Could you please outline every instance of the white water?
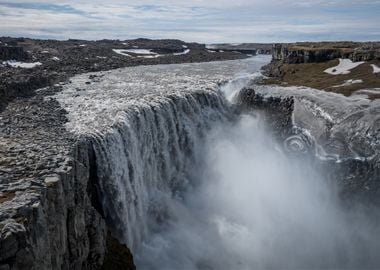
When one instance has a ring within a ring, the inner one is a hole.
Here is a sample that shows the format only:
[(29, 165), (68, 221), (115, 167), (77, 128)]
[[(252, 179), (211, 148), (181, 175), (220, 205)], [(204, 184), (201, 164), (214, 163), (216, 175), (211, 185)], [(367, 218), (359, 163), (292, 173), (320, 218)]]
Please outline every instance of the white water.
[(313, 164), (287, 155), (265, 129), (259, 118), (251, 115), (242, 115), (239, 121), (233, 124), (216, 125), (208, 137), (198, 157), (202, 160), (203, 167), (196, 167), (197, 175), (201, 180), (200, 185), (186, 194), (185, 199), (172, 198), (169, 202), (170, 213), (166, 222), (158, 227), (137, 252), (135, 258), (140, 269), (325, 269), (359, 268), (379, 266), (378, 251), (380, 247), (378, 225), (370, 222), (379, 218), (365, 216), (360, 209), (345, 210), (340, 204), (337, 198), (337, 187), (323, 178)]
[[(212, 63), (130, 68), (102, 73), (103, 77), (86, 85), (87, 75), (79, 75), (56, 97), (69, 112), (68, 128), (78, 134), (91, 134), (96, 155), (100, 199), (108, 224), (114, 235), (132, 249), (138, 269), (258, 269), (333, 268), (379, 266), (377, 255), (380, 243), (377, 217), (368, 218), (359, 206), (348, 211), (341, 206), (336, 195), (337, 186), (325, 180), (313, 164), (288, 154), (280, 143), (271, 137), (271, 131), (266, 129), (259, 115), (242, 115), (238, 120), (217, 90), (220, 83), (230, 81), (221, 88), (232, 102), (238, 90), (246, 84), (263, 62), (249, 60)], [(306, 128), (310, 119), (316, 123), (321, 119), (335, 124), (345, 119), (345, 113), (333, 109), (333, 100), (313, 92), (292, 88), (288, 95), (305, 92), (310, 99), (298, 99), (294, 124)], [(350, 99), (339, 105), (368, 110), (368, 101), (359, 100), (357, 105), (349, 106)], [(273, 95), (282, 89), (258, 87), (261, 92), (267, 94), (273, 90)], [(298, 149), (303, 147), (292, 140), (289, 145)], [(311, 131), (314, 137), (319, 132), (318, 127)]]

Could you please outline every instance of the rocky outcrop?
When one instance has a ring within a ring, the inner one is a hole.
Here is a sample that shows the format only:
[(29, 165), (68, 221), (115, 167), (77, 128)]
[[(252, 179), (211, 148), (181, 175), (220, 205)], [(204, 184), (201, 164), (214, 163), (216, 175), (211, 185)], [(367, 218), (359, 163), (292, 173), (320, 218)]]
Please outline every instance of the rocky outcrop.
[(367, 45), (363, 44), (357, 44), (343, 45), (339, 46), (335, 44), (302, 44), (273, 44), (272, 54), (273, 60), (288, 64), (310, 63), (323, 62), (338, 58), (347, 58), (356, 61), (369, 61), (375, 59), (380, 59), (380, 52), (379, 45), (376, 43)]
[(91, 204), (89, 196), (86, 191), (91, 182), (90, 175), (90, 167), (89, 150), (91, 146), (88, 142), (83, 141), (74, 146), (73, 161), (66, 165), (60, 173), (50, 175), (24, 183), (18, 182), (1, 185), (1, 194), (14, 194), (14, 198), (2, 202), (0, 213), (0, 269), (99, 269), (103, 262), (106, 248), (106, 228), (104, 220)]
[(20, 60), (22, 61), (27, 59), (28, 58), (28, 54), (24, 51), (22, 47), (18, 46), (0, 46), (0, 60)]
[(63, 125), (66, 121), (65, 112), (53, 98), (43, 98), (50, 93), (54, 93), (57, 89), (41, 89), (36, 96), (29, 98), (20, 98), (9, 105), (6, 110), (0, 113), (0, 269), (100, 269), (107, 253), (107, 247), (106, 242), (108, 233), (96, 193), (96, 180), (94, 155), (91, 141), (85, 138), (73, 138), (65, 129)]
[(276, 97), (265, 97), (259, 93), (255, 93), (254, 87), (244, 87), (239, 93), (237, 100), (237, 105), (239, 109), (245, 111), (249, 111), (253, 110), (257, 113), (261, 113), (261, 116), (265, 118), (268, 124), (271, 131), (277, 138), (281, 139), (285, 139), (291, 134), (293, 126), (292, 121), (292, 117), (294, 106), (294, 99), (291, 97), (282, 98)]

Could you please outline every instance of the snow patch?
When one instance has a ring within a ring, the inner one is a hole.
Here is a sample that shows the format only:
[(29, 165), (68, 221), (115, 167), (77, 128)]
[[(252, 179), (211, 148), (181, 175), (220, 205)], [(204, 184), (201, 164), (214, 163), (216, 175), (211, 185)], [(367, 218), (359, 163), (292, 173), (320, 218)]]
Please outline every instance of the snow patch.
[(337, 66), (326, 69), (324, 72), (333, 75), (349, 74), (351, 69), (352, 69), (364, 63), (363, 61), (361, 62), (353, 62), (349, 59), (339, 59), (339, 63)]
[(151, 49), (124, 49), (123, 51), (127, 52), (128, 53), (141, 54), (150, 55), (154, 55), (158, 54), (154, 52), (153, 53)]
[(134, 57), (129, 54), (125, 53), (127, 51), (123, 49), (112, 49), (115, 53), (125, 56), (133, 58)]
[(84, 44), (82, 44), (78, 46), (82, 47), (86, 47), (88, 45)]
[(173, 53), (173, 55), (184, 55), (189, 53), (190, 51), (190, 49), (186, 49), (185, 51), (177, 53)]
[(347, 80), (345, 80), (343, 84), (332, 86), (336, 88), (337, 87), (348, 86), (354, 84), (363, 83), (363, 80), (359, 79), (355, 80), (351, 79)]
[(373, 73), (375, 73), (373, 74), (380, 73), (380, 68), (374, 64), (371, 64), (371, 65), (373, 69)]
[(56, 57), (52, 57), (51, 59), (55, 61), (60, 61), (60, 58)]
[(188, 46), (184, 45), (181, 46), (186, 49), (188, 48)]
[(29, 63), (21, 62), (13, 60), (8, 60), (10, 61), (3, 61), (2, 64), (17, 68), (34, 68), (34, 67), (42, 65), (42, 63), (41, 62), (37, 62)]

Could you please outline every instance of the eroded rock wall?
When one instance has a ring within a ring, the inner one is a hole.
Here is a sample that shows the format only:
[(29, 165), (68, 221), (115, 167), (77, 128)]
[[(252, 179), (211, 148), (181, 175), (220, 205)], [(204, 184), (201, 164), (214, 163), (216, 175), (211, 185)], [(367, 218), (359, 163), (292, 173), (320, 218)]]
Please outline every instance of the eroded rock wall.
[(319, 62), (323, 62), (338, 58), (347, 58), (353, 61), (368, 61), (380, 58), (380, 51), (375, 45), (367, 47), (363, 45), (359, 47), (353, 45), (349, 47), (340, 47), (333, 44), (330, 46), (325, 45), (321, 46), (316, 45), (306, 46), (299, 44), (273, 44), (272, 54), (273, 60), (288, 64), (310, 63)]
[(40, 182), (35, 181), (25, 184), (26, 191), (17, 183), (11, 183), (1, 187), (2, 194), (11, 193), (16, 194), (14, 199), (1, 203), (0, 242), (0, 269), (99, 269), (103, 262), (106, 249), (106, 239), (107, 233), (105, 223), (101, 216), (92, 205), (87, 190), (91, 184), (90, 173), (90, 160), (92, 148), (91, 144), (86, 140), (82, 140), (74, 146), (72, 162), (60, 173), (47, 176)]

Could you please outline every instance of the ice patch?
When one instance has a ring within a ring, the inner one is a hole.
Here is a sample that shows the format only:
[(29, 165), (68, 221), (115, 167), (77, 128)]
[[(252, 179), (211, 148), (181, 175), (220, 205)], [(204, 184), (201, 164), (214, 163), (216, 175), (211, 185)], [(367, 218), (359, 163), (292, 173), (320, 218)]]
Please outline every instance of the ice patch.
[(371, 64), (371, 65), (373, 69), (373, 73), (375, 73), (373, 74), (380, 73), (380, 68), (374, 64)]
[(326, 69), (324, 72), (333, 75), (338, 75), (349, 74), (351, 69), (352, 69), (366, 62), (361, 61), (363, 62), (353, 62), (349, 59), (339, 59), (339, 63), (337, 66)]
[(34, 67), (42, 65), (42, 63), (41, 62), (37, 62), (29, 63), (21, 62), (13, 60), (8, 60), (10, 61), (3, 61), (2, 64), (6, 66), (8, 65), (9, 66), (17, 68), (34, 68)]

